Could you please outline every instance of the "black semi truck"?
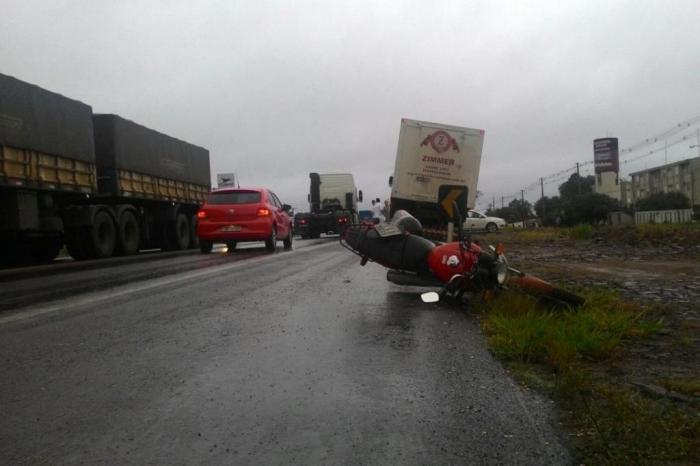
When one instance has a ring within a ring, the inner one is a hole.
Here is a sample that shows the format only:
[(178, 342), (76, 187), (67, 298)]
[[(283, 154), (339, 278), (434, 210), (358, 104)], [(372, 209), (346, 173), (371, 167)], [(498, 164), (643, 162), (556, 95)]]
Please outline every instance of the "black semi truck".
[(93, 114), (90, 106), (0, 73), (0, 264), (42, 263), (53, 260), (64, 246), (74, 259), (104, 258), (116, 255), (130, 255), (147, 248), (174, 250), (197, 247), (196, 212), (210, 190), (209, 151), (114, 115)]
[(304, 238), (318, 238), (322, 234), (342, 234), (348, 226), (358, 221), (357, 203), (362, 201), (362, 191), (357, 191), (352, 174), (326, 174), (310, 173), (310, 192), (308, 196), (310, 211), (296, 214), (294, 220), (294, 230)]

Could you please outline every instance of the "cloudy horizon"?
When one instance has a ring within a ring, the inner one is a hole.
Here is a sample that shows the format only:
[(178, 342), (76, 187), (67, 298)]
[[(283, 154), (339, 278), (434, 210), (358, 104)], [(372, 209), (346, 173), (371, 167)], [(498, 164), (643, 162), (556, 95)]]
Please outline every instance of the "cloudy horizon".
[[(5, 1), (0, 26), (0, 72), (90, 104), (96, 113), (113, 113), (210, 150), (212, 177), (221, 172), (237, 172), (242, 184), (269, 186), (298, 209), (305, 209), (309, 172), (351, 172), (367, 198), (388, 197), (401, 117), (485, 129), (485, 142), (478, 188), (483, 194), (480, 205), (511, 195), (549, 175), (592, 160), (592, 139), (617, 136), (623, 149), (700, 115), (700, 8), (695, 0), (667, 2), (536, 2), (532, 3), (443, 1), (343, 2), (175, 2)], [(666, 143), (669, 147), (623, 167), (628, 172), (698, 155), (682, 137), (693, 137), (700, 121), (669, 138), (621, 156), (622, 160), (639, 156)], [(525, 193), (533, 202), (539, 195), (539, 187)], [(557, 183), (549, 184), (547, 194), (555, 194)]]

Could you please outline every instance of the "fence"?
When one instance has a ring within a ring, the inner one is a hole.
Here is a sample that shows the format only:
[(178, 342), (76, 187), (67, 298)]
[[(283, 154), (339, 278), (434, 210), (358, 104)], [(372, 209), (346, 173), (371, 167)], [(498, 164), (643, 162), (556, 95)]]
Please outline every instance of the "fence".
[(649, 211), (635, 212), (635, 224), (654, 223), (681, 223), (690, 222), (693, 218), (693, 209), (681, 209), (677, 210)]

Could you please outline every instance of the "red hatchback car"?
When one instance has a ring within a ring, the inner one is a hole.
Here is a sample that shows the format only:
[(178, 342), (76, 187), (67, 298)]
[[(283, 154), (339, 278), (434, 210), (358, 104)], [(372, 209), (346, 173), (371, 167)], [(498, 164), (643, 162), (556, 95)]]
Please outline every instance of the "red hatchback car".
[(278, 197), (270, 190), (263, 188), (223, 188), (211, 192), (206, 201), (197, 214), (198, 219), (197, 232), (202, 253), (210, 253), (214, 243), (225, 243), (230, 251), (234, 250), (238, 242), (257, 241), (265, 241), (267, 251), (273, 252), (279, 239), (283, 240), (285, 248), (291, 248), (293, 235), (292, 221), (287, 213), (292, 208), (288, 205), (281, 203)]

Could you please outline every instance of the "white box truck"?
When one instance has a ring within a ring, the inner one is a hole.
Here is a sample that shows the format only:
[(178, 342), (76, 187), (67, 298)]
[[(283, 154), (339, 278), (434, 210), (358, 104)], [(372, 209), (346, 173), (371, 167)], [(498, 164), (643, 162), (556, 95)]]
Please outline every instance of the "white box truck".
[(446, 221), (442, 216), (438, 207), (438, 196), (441, 186), (462, 187), (467, 189), (466, 205), (459, 205), (462, 216), (475, 205), (478, 178), (484, 139), (484, 130), (406, 119), (402, 119), (400, 129), (394, 173), (389, 182), (391, 188), (391, 214), (400, 209), (408, 211), (427, 227), (444, 225)]

